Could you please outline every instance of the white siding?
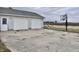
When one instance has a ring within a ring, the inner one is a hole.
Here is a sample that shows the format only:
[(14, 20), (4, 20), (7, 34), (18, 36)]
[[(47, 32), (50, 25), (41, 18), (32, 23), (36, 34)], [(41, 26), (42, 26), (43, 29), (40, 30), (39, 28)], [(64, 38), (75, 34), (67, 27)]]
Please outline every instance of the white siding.
[(31, 28), (34, 29), (39, 29), (43, 27), (43, 20), (41, 19), (32, 19), (31, 22)]
[(9, 17), (8, 24), (8, 30), (13, 30), (14, 24), (13, 26), (14, 21), (13, 23), (13, 17)]
[[(25, 30), (30, 28), (33, 29), (39, 29), (43, 27), (43, 20), (41, 19), (28, 18), (20, 17), (6, 16), (0, 16), (0, 29), (1, 31), (14, 30), (23, 30), (24, 29)], [(7, 18), (7, 24), (2, 24), (2, 18)]]
[(14, 23), (14, 30), (17, 30), (28, 29), (28, 20), (25, 18), (18, 17), (14, 17), (13, 19)]
[(28, 29), (31, 29), (31, 20), (33, 19), (28, 19)]

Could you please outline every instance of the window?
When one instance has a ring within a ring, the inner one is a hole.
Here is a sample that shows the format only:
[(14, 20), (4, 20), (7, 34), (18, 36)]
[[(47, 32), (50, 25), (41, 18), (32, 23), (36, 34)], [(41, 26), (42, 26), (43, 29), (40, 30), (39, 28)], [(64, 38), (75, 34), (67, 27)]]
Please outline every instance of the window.
[(2, 18), (2, 24), (7, 24), (7, 18)]

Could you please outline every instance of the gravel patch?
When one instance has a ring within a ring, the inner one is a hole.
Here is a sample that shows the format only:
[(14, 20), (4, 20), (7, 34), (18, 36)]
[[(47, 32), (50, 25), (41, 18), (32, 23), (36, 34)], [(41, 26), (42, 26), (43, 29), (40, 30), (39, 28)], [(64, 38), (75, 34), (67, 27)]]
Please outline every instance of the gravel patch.
[(0, 35), (2, 40), (5, 44), (6, 45), (7, 45), (10, 50), (14, 52), (78, 52), (79, 50), (79, 34), (77, 33), (63, 32), (62, 31), (48, 30), (44, 29), (46, 30), (36, 30), (22, 31), (17, 31), (19, 32), (15, 31), (10, 31), (4, 32), (0, 32)]

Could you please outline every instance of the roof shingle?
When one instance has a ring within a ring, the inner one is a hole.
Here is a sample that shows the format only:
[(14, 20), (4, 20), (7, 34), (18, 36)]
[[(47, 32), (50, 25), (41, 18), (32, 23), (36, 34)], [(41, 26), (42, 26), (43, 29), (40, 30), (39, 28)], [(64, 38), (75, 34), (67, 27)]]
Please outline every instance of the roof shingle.
[(40, 18), (44, 18), (44, 17), (36, 13), (27, 11), (18, 10), (11, 8), (13, 9), (9, 8), (6, 8), (0, 7), (0, 13), (9, 14), (11, 14), (16, 15), (14, 14), (18, 15), (31, 16), (35, 16)]

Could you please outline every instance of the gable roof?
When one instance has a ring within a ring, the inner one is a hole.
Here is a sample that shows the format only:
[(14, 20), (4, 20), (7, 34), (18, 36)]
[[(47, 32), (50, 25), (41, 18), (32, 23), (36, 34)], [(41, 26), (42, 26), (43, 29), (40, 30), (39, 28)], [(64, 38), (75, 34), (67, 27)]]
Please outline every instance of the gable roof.
[(27, 11), (19, 10), (18, 10), (11, 8), (6, 8), (0, 7), (0, 13), (3, 14), (9, 14), (16, 15), (29, 16), (40, 18), (44, 18), (44, 17), (36, 13)]

